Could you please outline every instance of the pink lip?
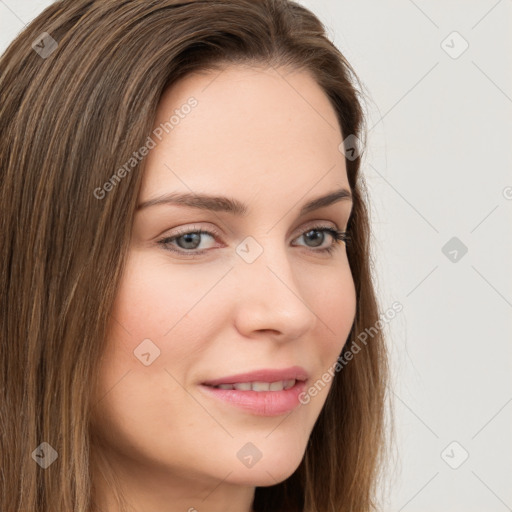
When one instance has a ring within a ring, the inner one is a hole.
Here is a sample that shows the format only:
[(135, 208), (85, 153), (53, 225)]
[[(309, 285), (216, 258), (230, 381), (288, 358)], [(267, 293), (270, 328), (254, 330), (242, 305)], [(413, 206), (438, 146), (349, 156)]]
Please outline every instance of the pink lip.
[(277, 391), (268, 391), (256, 392), (258, 391), (227, 390), (201, 385), (200, 388), (209, 395), (257, 415), (264, 416), (272, 416), (281, 415), (289, 412), (296, 408), (300, 402), (299, 397), (307, 385), (304, 381), (297, 381), (295, 385), (287, 390)]
[(294, 379), (300, 381), (304, 381), (308, 379), (308, 374), (305, 369), (299, 366), (294, 366), (282, 370), (274, 369), (264, 369), (241, 374), (233, 375), (214, 379), (203, 382), (202, 384), (208, 386), (216, 386), (222, 384), (229, 384), (258, 381), (261, 382), (275, 382), (283, 380), (289, 380)]
[[(305, 390), (308, 373), (301, 367), (295, 366), (290, 368), (279, 370), (267, 369), (210, 380), (203, 383), (200, 388), (209, 395), (257, 415), (264, 416), (273, 416), (280, 415), (290, 412), (300, 404), (299, 395)], [(245, 382), (272, 382), (295, 379), (297, 381), (294, 386), (286, 390), (278, 391), (260, 391), (227, 390), (212, 387), (222, 384), (231, 384)]]

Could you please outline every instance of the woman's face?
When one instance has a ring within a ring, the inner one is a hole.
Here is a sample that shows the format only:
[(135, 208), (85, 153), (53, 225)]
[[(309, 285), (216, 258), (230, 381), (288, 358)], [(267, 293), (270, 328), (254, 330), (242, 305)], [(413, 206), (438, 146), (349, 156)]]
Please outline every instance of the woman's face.
[[(334, 364), (349, 334), (356, 308), (355, 291), (344, 242), (336, 242), (327, 229), (346, 230), (352, 204), (349, 196), (300, 212), (311, 201), (349, 187), (343, 153), (339, 149), (342, 137), (335, 114), (325, 94), (307, 72), (232, 66), (218, 72), (189, 75), (166, 92), (161, 101), (145, 167), (134, 224), (129, 255), (114, 307), (96, 398), (94, 428), (109, 446), (105, 454), (121, 474), (134, 481), (171, 481), (183, 490), (191, 482), (212, 489), (217, 485), (271, 486), (291, 476), (303, 457), (308, 439), (325, 401), (332, 381), (303, 405), (297, 396), (315, 383)], [(213, 383), (228, 388), (237, 383), (236, 389), (212, 388)], [(233, 202), (243, 207), (244, 213), (231, 208)], [(230, 198), (204, 200), (203, 195)]]

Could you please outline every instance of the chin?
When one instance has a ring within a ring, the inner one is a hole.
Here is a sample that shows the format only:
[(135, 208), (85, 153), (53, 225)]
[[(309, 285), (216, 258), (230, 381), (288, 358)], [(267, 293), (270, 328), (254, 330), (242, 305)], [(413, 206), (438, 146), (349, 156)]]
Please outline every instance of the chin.
[(297, 469), (304, 455), (295, 452), (290, 454), (276, 453), (264, 461), (264, 457), (251, 467), (237, 467), (230, 476), (229, 480), (234, 484), (260, 487), (264, 487), (276, 485), (289, 478)]
[(230, 476), (229, 481), (233, 484), (242, 486), (257, 487), (268, 487), (276, 485), (284, 481), (294, 473), (295, 469), (292, 469), (283, 473), (275, 474), (275, 471), (269, 474), (266, 470), (261, 470), (256, 473), (248, 473), (246, 477), (241, 474), (237, 475), (232, 478)]

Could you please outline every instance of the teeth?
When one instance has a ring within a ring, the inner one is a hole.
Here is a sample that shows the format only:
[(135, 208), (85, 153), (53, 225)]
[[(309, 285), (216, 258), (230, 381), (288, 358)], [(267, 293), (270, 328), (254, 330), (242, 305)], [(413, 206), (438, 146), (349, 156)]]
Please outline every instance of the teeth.
[(296, 380), (295, 379), (292, 379), (284, 381), (284, 390), (289, 389), (295, 385), (296, 384)]
[(237, 383), (233, 385), (234, 389), (246, 391), (251, 390), (251, 384), (250, 382), (247, 382), (243, 383)]
[(251, 383), (253, 392), (254, 391), (260, 391), (258, 392), (265, 391), (270, 391), (270, 383), (266, 382), (254, 382), (252, 383)]
[(284, 382), (282, 381), (277, 381), (279, 382), (275, 382), (271, 383), (269, 387), (270, 391), (282, 391), (284, 386)]
[(256, 381), (254, 382), (248, 382), (229, 384), (221, 384), (213, 387), (220, 389), (229, 390), (237, 390), (248, 391), (250, 390), (259, 392), (266, 391), (280, 391), (289, 389), (295, 385), (296, 381), (295, 379), (291, 379), (287, 380), (281, 381), (272, 382), (272, 383)]

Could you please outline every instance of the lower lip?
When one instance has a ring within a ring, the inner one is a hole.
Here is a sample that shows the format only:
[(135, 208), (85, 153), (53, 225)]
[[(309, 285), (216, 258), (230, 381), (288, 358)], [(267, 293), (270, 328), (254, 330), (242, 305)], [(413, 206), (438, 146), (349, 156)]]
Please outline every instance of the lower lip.
[(212, 386), (201, 385), (201, 388), (213, 396), (230, 404), (260, 416), (276, 416), (288, 413), (297, 407), (300, 402), (299, 397), (307, 385), (305, 381), (298, 381), (294, 386), (286, 390), (278, 391), (256, 391), (228, 390), (211, 387)]

